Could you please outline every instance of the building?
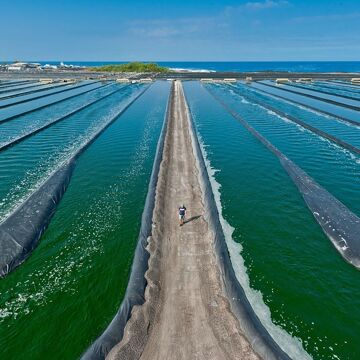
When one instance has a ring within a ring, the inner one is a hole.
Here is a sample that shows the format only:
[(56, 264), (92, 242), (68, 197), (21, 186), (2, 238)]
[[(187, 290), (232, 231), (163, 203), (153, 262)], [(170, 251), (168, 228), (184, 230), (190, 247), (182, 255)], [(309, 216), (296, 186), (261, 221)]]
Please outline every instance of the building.
[(131, 81), (127, 78), (118, 78), (117, 77), (116, 82), (121, 83), (128, 83)]
[(287, 83), (291, 81), (287, 78), (277, 78), (276, 80), (276, 84), (278, 84)]
[(6, 69), (9, 71), (21, 71), (32, 70), (36, 70), (41, 68), (41, 64), (37, 63), (16, 62), (15, 62), (12, 64), (5, 65)]

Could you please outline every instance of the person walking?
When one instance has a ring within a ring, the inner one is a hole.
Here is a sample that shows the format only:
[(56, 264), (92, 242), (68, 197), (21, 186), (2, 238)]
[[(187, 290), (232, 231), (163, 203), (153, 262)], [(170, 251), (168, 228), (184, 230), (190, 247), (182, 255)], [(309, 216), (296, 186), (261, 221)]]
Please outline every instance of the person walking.
[(184, 224), (187, 210), (185, 206), (183, 204), (180, 208), (179, 206), (179, 221), (181, 227)]

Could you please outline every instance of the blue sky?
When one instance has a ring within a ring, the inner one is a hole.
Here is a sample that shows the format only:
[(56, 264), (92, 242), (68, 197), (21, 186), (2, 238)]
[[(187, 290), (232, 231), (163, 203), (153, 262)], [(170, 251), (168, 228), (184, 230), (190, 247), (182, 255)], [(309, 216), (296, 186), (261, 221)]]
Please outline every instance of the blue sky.
[(136, 1), (108, 0), (97, 1), (85, 0), (31, 0), (2, 1), (0, 11), (0, 60), (24, 59), (29, 60), (59, 60), (120, 61), (124, 60), (183, 61), (219, 61), (330, 60), (360, 60), (360, 0), (260, 0), (238, 1), (193, 0), (151, 1), (140, 0)]

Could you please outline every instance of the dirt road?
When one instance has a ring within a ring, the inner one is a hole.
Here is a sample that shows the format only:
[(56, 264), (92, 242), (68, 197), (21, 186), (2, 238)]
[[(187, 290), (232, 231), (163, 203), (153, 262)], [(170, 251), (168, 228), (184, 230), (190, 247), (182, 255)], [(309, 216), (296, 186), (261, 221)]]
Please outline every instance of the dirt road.
[[(204, 211), (194, 154), (189, 134), (189, 120), (181, 83), (176, 81), (170, 112), (163, 157), (157, 187), (156, 203), (153, 216), (153, 233), (149, 241), (150, 261), (146, 276), (148, 283), (145, 295), (146, 300), (143, 305), (134, 308), (125, 330), (124, 339), (108, 354), (107, 359), (149, 359), (153, 360), (182, 359), (258, 359), (241, 330), (238, 321), (231, 311), (229, 303), (224, 294), (213, 249), (213, 236), (202, 216)], [(177, 208), (184, 203), (188, 210), (187, 220), (184, 226), (179, 226)]]

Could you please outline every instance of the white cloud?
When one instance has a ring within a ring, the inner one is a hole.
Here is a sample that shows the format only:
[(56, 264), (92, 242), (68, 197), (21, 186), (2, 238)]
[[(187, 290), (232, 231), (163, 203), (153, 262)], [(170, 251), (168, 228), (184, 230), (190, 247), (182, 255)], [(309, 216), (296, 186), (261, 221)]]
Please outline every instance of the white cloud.
[(296, 22), (300, 23), (307, 22), (316, 22), (325, 21), (329, 24), (330, 24), (334, 21), (344, 21), (349, 20), (356, 19), (360, 17), (360, 13), (358, 12), (352, 12), (354, 13), (336, 14), (314, 15), (313, 17), (312, 15), (306, 16), (296, 17), (292, 19), (292, 22)]
[(244, 4), (237, 6), (229, 6), (225, 7), (223, 14), (227, 16), (232, 16), (235, 14), (241, 15), (239, 14), (247, 15), (265, 10), (277, 9), (289, 6), (291, 6), (290, 2), (286, 0), (267, 0), (263, 1), (248, 2)]
[(213, 17), (199, 17), (197, 18), (188, 18), (168, 19), (170, 20), (163, 19), (139, 20), (128, 23), (127, 28), (127, 32), (133, 35), (142, 37), (162, 39), (171, 38), (181, 35), (183, 36), (204, 35), (208, 34), (208, 31), (215, 29), (222, 31), (227, 28), (227, 23), (219, 20), (219, 18)]
[[(234, 29), (235, 21), (237, 30), (240, 22), (249, 20), (250, 13), (262, 10), (279, 8), (291, 5), (289, 1), (285, 0), (265, 0), (263, 1), (251, 1), (238, 6), (228, 6), (218, 13), (212, 16), (196, 17), (184, 17), (168, 19), (150, 19), (146, 20), (142, 19), (132, 21), (124, 24), (127, 33), (136, 37), (146, 38), (158, 40), (172, 39), (179, 36), (191, 38), (195, 36), (200, 37), (207, 37), (209, 33), (219, 36), (230, 36)], [(262, 23), (259, 19), (255, 19), (249, 24), (254, 28), (261, 28)], [(241, 16), (243, 20), (238, 17)]]
[(243, 7), (246, 9), (255, 11), (258, 10), (269, 9), (274, 8), (278, 8), (283, 7), (289, 5), (289, 2), (285, 0), (274, 1), (272, 0), (266, 0), (264, 1), (254, 2), (250, 2), (246, 3)]

